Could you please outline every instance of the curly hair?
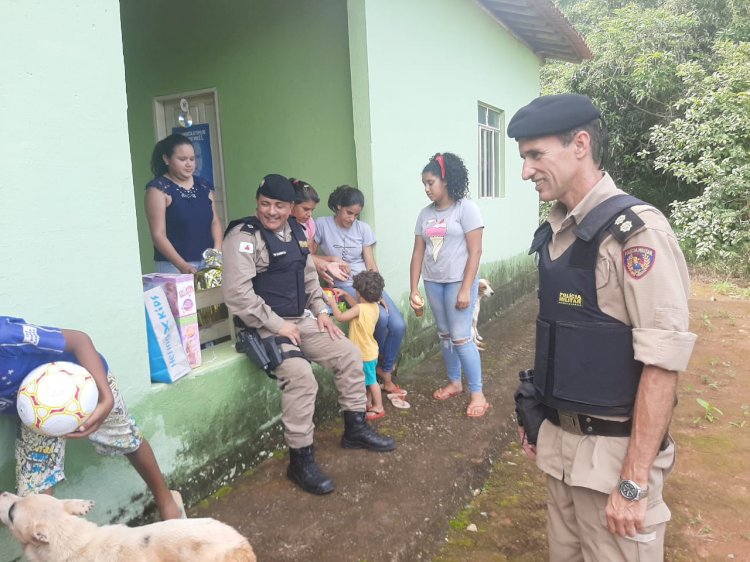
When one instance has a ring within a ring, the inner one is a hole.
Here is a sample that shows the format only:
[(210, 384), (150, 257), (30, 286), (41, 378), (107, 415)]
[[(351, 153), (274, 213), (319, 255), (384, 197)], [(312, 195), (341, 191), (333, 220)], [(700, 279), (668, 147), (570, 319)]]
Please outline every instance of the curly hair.
[(353, 277), (353, 287), (365, 301), (372, 303), (376, 303), (381, 299), (385, 283), (383, 278), (379, 272), (372, 270), (360, 272)]
[(316, 204), (320, 202), (320, 198), (316, 190), (308, 183), (303, 180), (295, 178), (288, 178), (294, 188), (295, 192), (295, 204), (303, 203), (308, 201), (312, 201)]
[(340, 185), (329, 196), (327, 204), (328, 208), (335, 213), (337, 212), (339, 207), (347, 207), (357, 205), (364, 207), (365, 202), (363, 193), (357, 188), (346, 185)]
[[(452, 153), (446, 152), (435, 154), (423, 169), (422, 173), (430, 173), (442, 179), (446, 182), (448, 194), (452, 200), (457, 201), (466, 197), (469, 195), (469, 186), (468, 171), (461, 158)], [(439, 163), (442, 159), (443, 166)]]

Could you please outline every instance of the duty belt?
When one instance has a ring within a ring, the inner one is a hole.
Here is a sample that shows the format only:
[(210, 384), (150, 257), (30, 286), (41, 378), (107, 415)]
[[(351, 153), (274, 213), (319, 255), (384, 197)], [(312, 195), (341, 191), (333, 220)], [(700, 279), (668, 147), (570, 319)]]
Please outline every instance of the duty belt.
[[(632, 418), (625, 421), (606, 420), (588, 415), (549, 408), (546, 407), (546, 418), (552, 423), (567, 432), (578, 435), (595, 435), (611, 437), (629, 437), (632, 430)], [(660, 447), (660, 451), (665, 450), (669, 444), (668, 436), (665, 436)]]

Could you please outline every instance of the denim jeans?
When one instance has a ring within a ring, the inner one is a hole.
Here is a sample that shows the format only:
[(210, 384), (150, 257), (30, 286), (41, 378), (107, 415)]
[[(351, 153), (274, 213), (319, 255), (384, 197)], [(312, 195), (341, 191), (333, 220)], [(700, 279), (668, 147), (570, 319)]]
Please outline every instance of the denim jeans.
[[(385, 290), (382, 296), (388, 307), (387, 311), (381, 304), (379, 308), (379, 317), (375, 328), (374, 335), (379, 347), (379, 367), (385, 372), (392, 372), (395, 366), (406, 329), (406, 323), (398, 308)], [(340, 287), (356, 299), (356, 291), (352, 286)]]
[[(478, 279), (475, 279), (471, 288), (470, 303), (467, 308), (460, 310), (455, 306), (458, 293), (462, 285), (461, 281), (450, 283), (441, 283), (428, 281), (424, 282), (426, 295), (436, 322), (440, 345), (450, 382), (460, 382), (462, 369), (466, 377), (468, 386), (470, 392), (482, 392), (482, 382), (481, 361), (479, 351), (471, 335), (472, 312), (478, 297)], [(466, 344), (454, 345), (453, 341), (468, 340)]]

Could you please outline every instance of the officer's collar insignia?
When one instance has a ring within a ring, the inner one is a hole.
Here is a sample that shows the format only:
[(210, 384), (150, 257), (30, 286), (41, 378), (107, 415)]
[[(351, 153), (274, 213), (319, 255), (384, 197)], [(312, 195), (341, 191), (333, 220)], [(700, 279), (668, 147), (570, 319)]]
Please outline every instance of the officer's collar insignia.
[(634, 279), (639, 279), (645, 276), (653, 267), (655, 263), (656, 253), (654, 249), (642, 246), (635, 246), (623, 250), (623, 262), (626, 272)]

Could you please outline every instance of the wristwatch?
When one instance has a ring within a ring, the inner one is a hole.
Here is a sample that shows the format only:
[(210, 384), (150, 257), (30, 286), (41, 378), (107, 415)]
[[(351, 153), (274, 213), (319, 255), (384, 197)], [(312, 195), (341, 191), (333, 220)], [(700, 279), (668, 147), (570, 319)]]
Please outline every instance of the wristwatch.
[(329, 311), (325, 308), (324, 308), (319, 311), (318, 311), (317, 315), (323, 314), (330, 315)]
[(624, 498), (630, 501), (638, 501), (647, 497), (648, 495), (648, 487), (641, 488), (636, 482), (629, 480), (625, 480), (620, 478), (618, 485), (619, 491)]

